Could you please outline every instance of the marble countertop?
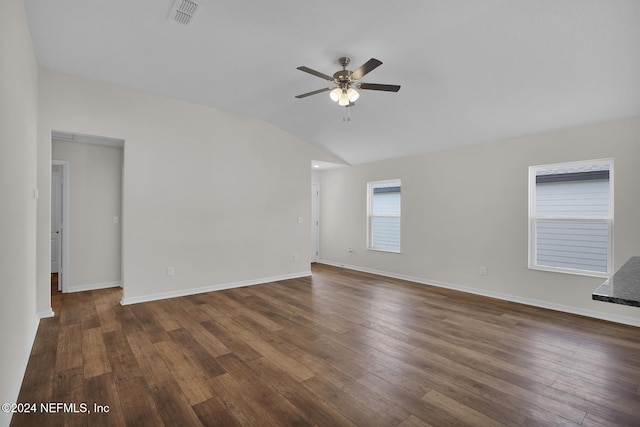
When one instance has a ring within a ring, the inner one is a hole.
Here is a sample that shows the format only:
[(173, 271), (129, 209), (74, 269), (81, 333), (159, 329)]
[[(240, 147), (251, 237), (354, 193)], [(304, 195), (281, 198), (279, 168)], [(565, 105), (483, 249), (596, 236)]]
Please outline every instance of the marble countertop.
[(632, 306), (640, 307), (640, 256), (634, 256), (629, 259), (613, 276), (606, 281), (592, 293), (592, 299), (602, 301)]

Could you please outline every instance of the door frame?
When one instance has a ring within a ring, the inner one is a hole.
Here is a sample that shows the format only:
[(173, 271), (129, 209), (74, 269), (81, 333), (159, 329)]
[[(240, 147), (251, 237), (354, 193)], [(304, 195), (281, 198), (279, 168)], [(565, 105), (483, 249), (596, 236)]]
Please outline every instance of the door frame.
[[(58, 279), (59, 287), (63, 293), (67, 291), (68, 285), (69, 258), (68, 255), (68, 203), (69, 181), (68, 173), (69, 169), (68, 165), (68, 161), (62, 160), (52, 160), (52, 166), (60, 166), (61, 174), (62, 199), (61, 202), (61, 214), (62, 230), (60, 234), (61, 245), (61, 261), (59, 265)], [(53, 202), (51, 199), (50, 206)]]
[[(51, 187), (51, 233), (52, 242), (51, 247), (51, 274), (57, 274), (60, 267), (61, 255), (62, 253), (60, 232), (62, 228), (62, 219), (61, 215), (62, 211), (62, 186), (61, 177), (62, 179), (61, 167), (52, 164)], [(58, 290), (60, 290), (60, 286), (58, 283)]]
[(311, 262), (319, 262), (320, 258), (319, 249), (320, 251), (320, 235), (319, 231), (320, 209), (320, 195), (319, 197), (320, 185), (317, 183), (312, 183), (311, 188), (312, 192), (311, 196), (312, 198), (311, 208), (312, 206), (311, 223), (311, 239), (312, 247)]

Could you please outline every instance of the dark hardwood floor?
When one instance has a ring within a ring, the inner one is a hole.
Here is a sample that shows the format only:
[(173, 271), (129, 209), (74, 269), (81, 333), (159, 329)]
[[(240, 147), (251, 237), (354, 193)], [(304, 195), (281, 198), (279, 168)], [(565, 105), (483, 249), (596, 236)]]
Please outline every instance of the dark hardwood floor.
[[(631, 327), (322, 265), (313, 265), (313, 278), (305, 278), (121, 307), (119, 288), (52, 296), (55, 318), (42, 319), (19, 397), (21, 403), (37, 403), (37, 414), (14, 414), (12, 426), (94, 425), (207, 426), (429, 426), (531, 426), (535, 425), (640, 426), (640, 328)], [(68, 404), (44, 406), (58, 413), (43, 413), (40, 403)]]

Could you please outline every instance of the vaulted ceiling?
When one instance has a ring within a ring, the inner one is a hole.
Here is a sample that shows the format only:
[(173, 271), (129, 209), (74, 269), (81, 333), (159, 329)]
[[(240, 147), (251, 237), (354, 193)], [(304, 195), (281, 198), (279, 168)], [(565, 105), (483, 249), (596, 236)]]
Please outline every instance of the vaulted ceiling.
[[(293, 0), (194, 0), (201, 6), (188, 26), (167, 19), (176, 0), (25, 0), (38, 63), (41, 67), (148, 91), (263, 119), (354, 164), (582, 125), (599, 121), (640, 115), (640, 1), (634, 0), (333, 0), (315, 1)], [(364, 91), (350, 112), (351, 121), (342, 121), (346, 110), (330, 100), (328, 92), (297, 100), (294, 96), (328, 86), (326, 81), (295, 69), (302, 65), (330, 75), (341, 68), (336, 60), (343, 55), (351, 57), (351, 71), (373, 57), (384, 62), (361, 81), (402, 85), (398, 93)]]

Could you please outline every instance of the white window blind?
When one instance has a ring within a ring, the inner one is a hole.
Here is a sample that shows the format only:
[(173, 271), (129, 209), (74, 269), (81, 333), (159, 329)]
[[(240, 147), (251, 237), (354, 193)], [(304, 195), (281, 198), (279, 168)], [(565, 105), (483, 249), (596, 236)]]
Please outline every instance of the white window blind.
[(374, 182), (368, 184), (368, 248), (395, 252), (400, 252), (400, 233), (401, 211), (401, 185), (399, 180)]
[(537, 166), (530, 169), (531, 190), (530, 201), (530, 267), (559, 271), (607, 276), (611, 267), (612, 203), (611, 178), (611, 161), (598, 161), (546, 166)]

